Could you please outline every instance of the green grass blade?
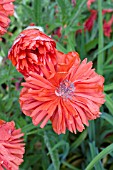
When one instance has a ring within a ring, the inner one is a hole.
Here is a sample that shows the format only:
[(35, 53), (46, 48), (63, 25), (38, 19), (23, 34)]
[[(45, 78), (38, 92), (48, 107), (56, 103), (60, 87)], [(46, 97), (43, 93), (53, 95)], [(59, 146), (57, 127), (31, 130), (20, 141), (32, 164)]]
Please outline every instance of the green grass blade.
[(67, 53), (67, 50), (58, 42), (56, 42), (57, 50), (58, 50), (64, 53)]
[(61, 162), (70, 169), (68, 170), (81, 170), (77, 168), (65, 161)]
[[(98, 20), (99, 30), (99, 34), (98, 47), (98, 51), (102, 50), (103, 48), (104, 41), (103, 38), (103, 26), (102, 11), (102, 0), (98, 0), (98, 15), (99, 19)], [(103, 75), (103, 65), (104, 60), (103, 56), (104, 58), (103, 53), (99, 53), (98, 55), (97, 62), (97, 72), (102, 75)]]
[(34, 9), (34, 13), (35, 17), (34, 15), (35, 19), (35, 23), (38, 25), (41, 25), (42, 16), (41, 18), (42, 14), (42, 9), (41, 4), (41, 0), (34, 0), (34, 5), (33, 3)]
[(102, 113), (101, 117), (111, 124), (113, 127), (113, 116), (111, 116), (111, 115), (106, 113)]
[(73, 24), (76, 20), (76, 19), (80, 14), (83, 8), (86, 3), (87, 0), (82, 0), (79, 6), (78, 5), (78, 10), (77, 8), (76, 12), (73, 17), (72, 17), (70, 22), (68, 26), (72, 26)]
[(87, 135), (87, 130), (84, 130), (79, 136), (76, 141), (72, 144), (70, 149), (73, 150), (75, 149), (83, 142)]
[(113, 101), (110, 96), (106, 94), (105, 99), (106, 100), (105, 104), (112, 115), (113, 115)]
[[(89, 144), (91, 155), (91, 161), (98, 153), (98, 149), (95, 145), (95, 142), (94, 141), (90, 143)], [(95, 170), (104, 170), (102, 164), (100, 160), (95, 166)]]
[(85, 43), (85, 48), (86, 52), (90, 51), (91, 49), (95, 48), (95, 47), (98, 43), (98, 39), (96, 38), (90, 41), (86, 44)]
[(104, 91), (106, 91), (113, 90), (113, 83), (109, 84), (104, 86)]
[[(67, 143), (65, 141), (61, 141), (57, 143), (51, 150), (52, 151), (56, 150), (57, 148), (63, 145), (63, 146)], [(49, 151), (47, 155), (51, 154), (50, 153)]]
[(102, 53), (106, 50), (112, 47), (113, 47), (113, 41), (111, 42), (103, 48), (98, 51), (99, 52), (95, 53), (94, 58), (98, 55)]
[(106, 65), (108, 64), (108, 66), (113, 59), (113, 54), (109, 55), (108, 56), (108, 57), (105, 63), (103, 64)]
[(61, 8), (62, 16), (65, 16), (66, 12), (66, 7), (65, 0), (61, 1), (62, 0), (57, 0), (57, 2), (60, 8)]
[(91, 161), (85, 169), (86, 170), (92, 170), (92, 169), (97, 162), (98, 162), (108, 154), (112, 152), (113, 150), (113, 144), (110, 144), (109, 146), (104, 149)]
[(48, 149), (49, 153), (51, 157), (52, 162), (54, 166), (54, 168), (55, 170), (59, 170), (60, 166), (59, 158), (57, 150), (52, 151), (54, 150), (52, 150), (53, 146), (51, 139), (49, 138), (47, 133), (45, 130), (44, 135), (44, 137), (45, 143)]
[(95, 131), (95, 124), (94, 120), (93, 120), (89, 122), (88, 133), (90, 142), (91, 141), (95, 141), (96, 136), (94, 135), (96, 134)]

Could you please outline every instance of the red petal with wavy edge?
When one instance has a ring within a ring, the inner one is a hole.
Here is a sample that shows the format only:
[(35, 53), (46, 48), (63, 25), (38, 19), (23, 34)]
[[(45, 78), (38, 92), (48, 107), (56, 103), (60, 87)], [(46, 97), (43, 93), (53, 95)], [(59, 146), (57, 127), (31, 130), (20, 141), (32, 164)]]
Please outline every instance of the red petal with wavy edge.
[[(99, 110), (101, 105), (105, 102), (104, 98), (103, 89), (104, 78), (96, 73), (92, 67), (92, 62), (87, 63), (87, 59), (83, 60), (80, 64), (80, 59), (78, 53), (74, 52), (69, 52), (68, 54), (64, 54), (56, 50), (57, 58), (57, 63), (54, 75), (50, 76), (43, 77), (34, 72), (30, 72), (28, 78), (27, 76), (26, 81), (22, 84), (24, 87), (20, 94), (20, 105), (22, 110), (24, 114), (31, 117), (34, 125), (41, 123), (41, 128), (43, 128), (50, 119), (54, 130), (57, 134), (65, 133), (67, 129), (72, 132), (76, 133), (77, 130), (81, 132), (83, 131), (85, 127), (84, 125), (89, 126), (88, 120), (92, 120), (98, 118), (100, 114)], [(44, 71), (47, 72), (46, 68)]]
[(49, 37), (48, 36), (37, 29), (27, 29), (23, 31), (22, 31), (15, 41), (14, 42), (14, 43), (8, 54), (9, 59), (11, 60), (13, 65), (16, 66), (16, 69), (25, 76), (29, 76), (29, 72), (31, 71), (46, 76), (42, 70), (45, 70), (46, 68), (47, 72), (53, 73), (55, 72), (56, 58), (56, 48), (55, 50), (56, 45), (54, 41)]
[(0, 35), (2, 35), (6, 33), (7, 31), (6, 30), (9, 25), (10, 21), (10, 19), (8, 17), (12, 15), (13, 15), (14, 11), (14, 7), (12, 2), (14, 2), (14, 0), (0, 0)]
[(23, 137), (24, 134), (23, 133), (22, 134), (20, 129), (16, 130), (15, 127), (15, 123), (13, 121), (9, 122), (6, 122), (2, 120), (0, 120), (0, 170), (4, 169), (4, 168), (8, 170), (17, 170), (19, 169), (19, 165), (23, 162), (23, 155), (25, 151), (24, 148)]

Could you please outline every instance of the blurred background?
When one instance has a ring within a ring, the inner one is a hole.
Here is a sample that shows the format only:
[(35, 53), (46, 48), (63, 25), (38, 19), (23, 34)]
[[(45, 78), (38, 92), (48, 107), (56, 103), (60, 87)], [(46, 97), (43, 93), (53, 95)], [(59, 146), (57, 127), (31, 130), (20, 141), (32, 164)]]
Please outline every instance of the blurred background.
[[(91, 170), (113, 170), (113, 93), (113, 0), (14, 0), (15, 9), (14, 16), (11, 17), (11, 23), (7, 33), (0, 39), (0, 118), (9, 121), (14, 120), (17, 128), (22, 128), (22, 130), (25, 134), (26, 150), (24, 157), (24, 163), (20, 166), (20, 170)], [(96, 120), (90, 122), (90, 126), (81, 133), (73, 134), (68, 131), (64, 134), (58, 135), (53, 132), (50, 121), (43, 130), (39, 126), (35, 127), (32, 123), (31, 119), (23, 114), (20, 108), (18, 100), (19, 100), (19, 95), (21, 88), (21, 82), (24, 81), (23, 76), (13, 67), (11, 62), (7, 58), (8, 51), (12, 45), (13, 42), (20, 32), (28, 26), (36, 26), (54, 39), (57, 44), (57, 49), (65, 53), (72, 51), (77, 51), (80, 55), (81, 60), (87, 57), (89, 61), (93, 61), (94, 65), (93, 66), (97, 72), (105, 77), (105, 84), (104, 89), (106, 96), (106, 104), (101, 108), (102, 116)], [(94, 158), (96, 155), (96, 161)]]

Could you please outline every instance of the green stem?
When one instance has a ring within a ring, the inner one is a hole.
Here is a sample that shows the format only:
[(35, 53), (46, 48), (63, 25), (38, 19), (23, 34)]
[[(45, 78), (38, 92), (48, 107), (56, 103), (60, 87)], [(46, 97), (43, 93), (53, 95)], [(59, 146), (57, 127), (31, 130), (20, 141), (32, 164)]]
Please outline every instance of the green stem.
[[(103, 25), (102, 10), (102, 0), (98, 0), (98, 20), (99, 32), (98, 47), (98, 51), (102, 50), (103, 48), (104, 43), (103, 34)], [(97, 65), (97, 72), (102, 75), (103, 75), (103, 65), (104, 59), (103, 52), (98, 54)]]

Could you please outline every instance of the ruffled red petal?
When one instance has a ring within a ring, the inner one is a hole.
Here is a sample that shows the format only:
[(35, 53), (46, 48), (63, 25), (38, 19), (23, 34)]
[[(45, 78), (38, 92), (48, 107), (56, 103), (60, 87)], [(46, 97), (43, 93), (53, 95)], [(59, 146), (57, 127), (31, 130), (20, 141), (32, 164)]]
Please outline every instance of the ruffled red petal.
[(15, 41), (12, 47), (9, 52), (8, 56), (14, 66), (16, 66), (17, 70), (25, 76), (28, 76), (30, 71), (38, 73), (43, 75), (42, 69), (43, 69), (42, 67), (46, 68), (48, 71), (49, 72), (55, 72), (56, 58), (56, 51), (55, 49), (56, 45), (54, 41), (49, 37), (37, 29), (29, 29), (22, 31)]
[(9, 122), (6, 123), (5, 121), (1, 120), (0, 121), (0, 168), (2, 169), (6, 168), (4, 169), (11, 170), (17, 170), (19, 169), (19, 165), (23, 162), (23, 155), (25, 151), (24, 148), (23, 138), (22, 138), (24, 134), (23, 133), (22, 134), (20, 129), (16, 130), (15, 127), (15, 123), (13, 121)]
[(34, 72), (30, 72), (28, 77), (26, 78), (26, 82), (22, 83), (24, 87), (21, 92), (20, 97), (20, 105), (24, 114), (31, 117), (34, 125), (41, 123), (41, 128), (43, 128), (50, 119), (54, 130), (57, 134), (65, 133), (67, 129), (72, 132), (76, 133), (77, 130), (81, 132), (85, 129), (84, 125), (89, 126), (88, 120), (96, 119), (101, 115), (99, 110), (101, 105), (105, 102), (104, 98), (103, 89), (104, 78), (96, 73), (92, 67), (92, 62), (87, 62), (87, 58), (80, 63), (80, 59), (78, 53), (74, 52), (71, 52), (67, 54), (64, 54), (60, 52), (57, 52), (57, 64), (55, 74), (51, 77), (43, 77)]

